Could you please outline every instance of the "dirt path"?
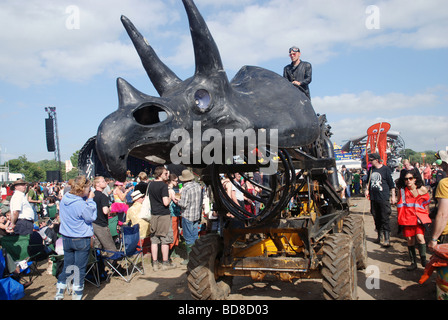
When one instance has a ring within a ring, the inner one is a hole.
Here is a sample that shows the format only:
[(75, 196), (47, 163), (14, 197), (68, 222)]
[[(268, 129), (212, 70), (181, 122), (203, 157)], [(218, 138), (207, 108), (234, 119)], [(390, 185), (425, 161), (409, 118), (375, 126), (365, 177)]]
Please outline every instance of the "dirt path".
[[(417, 284), (424, 269), (420, 265), (417, 270), (410, 272), (405, 268), (409, 264), (406, 243), (402, 237), (397, 235), (396, 217), (395, 208), (391, 220), (392, 228), (391, 247), (386, 249), (373, 242), (376, 238), (373, 222), (367, 201), (362, 198), (352, 198), (351, 213), (364, 216), (367, 238), (368, 262), (369, 266), (367, 270), (358, 271), (358, 294), (360, 300), (434, 300), (436, 296), (435, 274), (423, 285)], [(103, 282), (99, 288), (87, 283), (85, 287), (85, 300), (192, 300), (187, 285), (185, 265), (173, 270), (153, 272), (149, 262), (149, 255), (145, 255), (145, 262), (146, 271), (144, 275), (136, 275), (129, 284), (115, 276), (109, 283)], [(287, 283), (274, 279), (265, 278), (263, 282), (253, 282), (250, 278), (236, 277), (233, 282), (233, 288), (228, 300), (323, 300), (321, 281), (317, 280), (304, 280)], [(45, 273), (47, 264), (43, 263), (39, 268), (44, 272), (25, 290), (26, 295), (22, 300), (50, 300), (54, 298), (56, 278)], [(175, 261), (178, 265), (182, 260), (176, 257)]]

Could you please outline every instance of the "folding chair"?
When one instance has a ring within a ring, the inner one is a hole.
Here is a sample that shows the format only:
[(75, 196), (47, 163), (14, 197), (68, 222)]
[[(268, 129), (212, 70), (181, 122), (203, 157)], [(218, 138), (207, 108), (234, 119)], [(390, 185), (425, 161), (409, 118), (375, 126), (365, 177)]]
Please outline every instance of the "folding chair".
[(28, 254), (27, 250), (30, 240), (30, 235), (10, 235), (1, 237), (0, 242), (2, 246), (11, 257), (15, 261), (20, 261), (24, 260), (28, 258)]
[[(89, 282), (98, 288), (101, 284), (101, 279), (102, 273), (100, 265), (101, 262), (100, 255), (97, 251), (97, 249), (91, 248), (89, 255), (88, 263), (86, 269), (86, 274), (85, 281)], [(52, 275), (57, 278), (58, 278), (63, 269), (64, 259), (64, 255), (55, 255), (57, 254), (49, 256), (53, 264), (52, 271)]]
[(85, 281), (86, 281), (94, 285), (98, 288), (101, 284), (100, 262), (100, 254), (97, 249), (91, 248), (89, 255), (89, 259), (86, 270), (86, 274)]
[(57, 212), (57, 205), (53, 205), (51, 206), (47, 206), (47, 210), (48, 216), (51, 222), (54, 222), (52, 221), (56, 218)]
[(1, 249), (0, 258), (0, 300), (18, 300), (24, 297), (25, 293), (24, 292), (24, 286), (18, 281), (11, 277), (7, 270), (6, 259), (6, 250)]
[[(135, 270), (144, 275), (143, 252), (142, 248), (138, 245), (140, 240), (139, 229), (139, 223), (131, 227), (127, 226), (122, 226), (121, 236), (122, 248), (118, 251), (112, 251), (101, 249), (99, 250), (113, 254), (110, 256), (103, 255), (103, 259), (112, 272), (108, 276), (107, 280), (116, 273), (128, 283), (131, 279)], [(125, 264), (121, 266), (124, 270), (120, 270), (118, 261)], [(141, 267), (138, 267), (137, 265), (139, 258), (141, 262)], [(127, 273), (124, 273), (125, 269)]]
[(29, 257), (28, 261), (34, 263), (30, 267), (33, 271), (39, 275), (41, 274), (37, 267), (38, 262), (44, 261), (48, 261), (49, 256), (54, 253), (54, 250), (48, 246), (44, 245), (44, 241), (41, 236), (38, 232), (33, 232), (30, 236), (29, 240), (29, 244), (27, 248), (27, 252)]
[(30, 243), (30, 235), (9, 235), (1, 238), (0, 243), (5, 253), (4, 255), (6, 258), (7, 269), (10, 275), (13, 273), (17, 266), (20, 266), (20, 274), (17, 276), (29, 276), (29, 281), (32, 282), (32, 266), (34, 263), (33, 261), (29, 261), (28, 247)]
[(115, 216), (108, 219), (108, 226), (112, 237), (116, 245), (117, 249), (121, 249), (120, 245), (118, 227), (118, 216)]

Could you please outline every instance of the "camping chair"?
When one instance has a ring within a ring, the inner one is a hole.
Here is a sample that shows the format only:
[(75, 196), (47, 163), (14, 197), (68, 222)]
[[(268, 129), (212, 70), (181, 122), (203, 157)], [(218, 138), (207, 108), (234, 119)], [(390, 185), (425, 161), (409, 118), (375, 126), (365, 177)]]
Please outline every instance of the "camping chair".
[(86, 270), (86, 274), (85, 281), (86, 281), (94, 285), (98, 288), (101, 284), (101, 276), (103, 270), (104, 272), (104, 268), (100, 268), (100, 265), (102, 265), (101, 256), (100, 251), (94, 248), (91, 248), (89, 255), (89, 259)]
[[(101, 273), (100, 263), (101, 263), (99, 254), (95, 248), (91, 248), (89, 255), (88, 263), (86, 269), (86, 274), (85, 281), (89, 282), (98, 288), (101, 284), (101, 279), (102, 271)], [(64, 254), (60, 255), (50, 255), (50, 258), (53, 263), (52, 270), (52, 275), (57, 278), (63, 269), (64, 259)]]
[(6, 264), (6, 249), (0, 249), (0, 300), (18, 300), (24, 297), (25, 293), (24, 292), (24, 287), (19, 281), (15, 280), (7, 270), (8, 268)]
[(52, 221), (56, 218), (57, 212), (57, 205), (53, 205), (51, 206), (47, 206), (47, 210), (48, 216), (51, 222), (54, 222)]
[(32, 271), (38, 274), (36, 275), (41, 275), (41, 272), (37, 269), (37, 264), (42, 261), (48, 261), (49, 256), (55, 252), (50, 246), (44, 245), (44, 241), (41, 236), (38, 232), (34, 232), (30, 235), (29, 244), (27, 248), (27, 252), (29, 257), (28, 261), (34, 263), (30, 267)]
[(30, 235), (9, 235), (1, 238), (0, 242), (2, 246), (11, 257), (15, 261), (21, 261), (27, 259), (28, 257), (27, 247), (28, 247), (30, 240)]
[[(122, 226), (121, 235), (122, 248), (118, 251), (112, 251), (101, 249), (100, 250), (107, 253), (112, 253), (111, 257), (104, 254), (103, 258), (106, 264), (112, 271), (108, 276), (107, 280), (109, 280), (112, 275), (116, 273), (128, 283), (136, 270), (142, 274), (144, 274), (143, 257), (143, 253), (142, 249), (138, 244), (140, 240), (139, 229), (139, 223), (131, 227), (127, 226)], [(137, 265), (139, 258), (141, 262), (141, 267), (138, 267)], [(120, 268), (118, 262), (123, 262), (122, 268)], [(123, 271), (126, 270), (126, 273)]]
[(5, 253), (7, 269), (10, 274), (14, 271), (17, 265), (21, 266), (20, 267), (20, 276), (29, 276), (29, 281), (32, 281), (32, 275), (31, 271), (35, 269), (31, 266), (34, 264), (34, 261), (29, 261), (28, 247), (30, 243), (30, 235), (9, 235), (1, 238), (0, 243)]
[(108, 226), (112, 237), (115, 243), (118, 250), (121, 250), (120, 243), (121, 245), (121, 242), (119, 238), (120, 236), (120, 234), (118, 230), (118, 222), (119, 220), (117, 214), (116, 216), (110, 217), (108, 220)]

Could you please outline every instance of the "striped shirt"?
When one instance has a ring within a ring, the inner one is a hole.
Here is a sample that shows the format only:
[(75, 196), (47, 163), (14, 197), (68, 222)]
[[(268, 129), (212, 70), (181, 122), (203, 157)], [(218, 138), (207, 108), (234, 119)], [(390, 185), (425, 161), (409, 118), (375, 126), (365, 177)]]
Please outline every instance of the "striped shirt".
[(201, 185), (193, 181), (191, 181), (186, 183), (183, 187), (181, 191), (181, 198), (178, 204), (181, 209), (181, 216), (186, 219), (193, 222), (197, 221), (201, 219), (202, 205), (203, 200), (202, 195), (202, 190)]

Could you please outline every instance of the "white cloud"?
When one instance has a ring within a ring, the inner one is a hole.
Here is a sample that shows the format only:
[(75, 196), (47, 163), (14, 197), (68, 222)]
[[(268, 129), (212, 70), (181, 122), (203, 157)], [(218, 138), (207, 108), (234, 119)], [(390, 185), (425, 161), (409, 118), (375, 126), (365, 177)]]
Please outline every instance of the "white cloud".
[(437, 151), (448, 146), (448, 130), (446, 130), (448, 122), (448, 116), (444, 115), (426, 115), (422, 116), (416, 115), (404, 115), (404, 116), (389, 120), (391, 124), (397, 131), (400, 131), (402, 136), (405, 141), (407, 147), (416, 151), (420, 151), (433, 150)]
[[(43, 1), (31, 0), (24, 3), (11, 0), (3, 0), (0, 5), (0, 20), (3, 26), (8, 26), (0, 29), (0, 40), (2, 47), (0, 54), (0, 67), (2, 71), (0, 79), (7, 82), (22, 86), (56, 80), (61, 78), (71, 80), (83, 80), (115, 68), (136, 69), (140, 67), (138, 57), (129, 40), (121, 43), (120, 39), (125, 32), (120, 20), (122, 14), (126, 15), (145, 30), (149, 27), (156, 31), (161, 24), (169, 24), (174, 21), (178, 20), (178, 13), (170, 11), (167, 3), (161, 0), (147, 1), (139, 0), (117, 1), (88, 1), (84, 0), (76, 2), (77, 11), (65, 11), (73, 3), (68, 1)], [(79, 23), (78, 28), (72, 29), (67, 27), (75, 16)]]
[(349, 139), (361, 136), (366, 133), (368, 127), (379, 122), (387, 122), (391, 124), (391, 130), (400, 132), (408, 148), (420, 151), (445, 147), (448, 143), (448, 132), (446, 128), (448, 121), (448, 117), (441, 100), (446, 99), (446, 87), (438, 87), (429, 89), (426, 93), (417, 93), (409, 96), (399, 93), (392, 93), (381, 96), (368, 91), (357, 94), (342, 94), (338, 96), (318, 97), (313, 98), (313, 107), (321, 113), (325, 113), (332, 128), (333, 135), (332, 140), (338, 144), (342, 144)]
[(405, 142), (405, 147), (420, 152), (428, 150), (439, 150), (448, 146), (448, 134), (446, 127), (448, 120), (448, 116), (440, 115), (409, 115), (395, 117), (364, 117), (360, 116), (347, 118), (331, 123), (332, 132), (337, 133), (332, 137), (332, 141), (341, 145), (352, 138), (361, 136), (366, 133), (367, 129), (372, 125), (379, 122), (387, 122), (391, 124), (391, 130), (399, 132)]
[(389, 113), (397, 112), (404, 112), (424, 106), (433, 106), (438, 104), (438, 96), (434, 93), (420, 93), (410, 96), (400, 93), (392, 93), (380, 96), (368, 91), (364, 91), (359, 94), (343, 94), (336, 96), (331, 96), (317, 97), (313, 98), (313, 107), (323, 113), (327, 113), (329, 112), (348, 115), (353, 113), (374, 114), (382, 113), (386, 111)]
[[(324, 62), (337, 53), (335, 46), (396, 46), (422, 49), (448, 47), (448, 3), (443, 0), (421, 1), (373, 1), (343, 0), (339, 1), (319, 0), (271, 0), (261, 1), (251, 0), (225, 1), (197, 0), (197, 6), (204, 16), (218, 45), (226, 67), (233, 73), (246, 64), (263, 65), (274, 59), (285, 59), (287, 48), (294, 44), (301, 47), (304, 57), (313, 57), (313, 64)], [(85, 79), (117, 67), (134, 70), (141, 67), (138, 58), (119, 21), (121, 14), (128, 16), (155, 47), (162, 47), (171, 57), (163, 59), (183, 69), (192, 67), (194, 62), (188, 28), (174, 22), (185, 21), (185, 12), (179, 2), (158, 0), (94, 1), (81, 0), (76, 2), (79, 13), (80, 29), (68, 30), (65, 25), (70, 16), (65, 9), (74, 2), (66, 0), (56, 2), (52, 1), (30, 0), (25, 4), (12, 0), (3, 0), (0, 5), (0, 19), (5, 27), (0, 30), (0, 40), (2, 47), (0, 54), (1, 79), (6, 82), (24, 85), (49, 81), (61, 78), (76, 80)], [(367, 6), (375, 4), (380, 10), (380, 30), (368, 30), (365, 25)]]
[[(388, 46), (421, 49), (444, 48), (448, 47), (448, 38), (444, 35), (448, 34), (448, 4), (445, 0), (422, 1), (405, 1), (401, 0), (385, 1), (369, 1), (345, 0), (337, 1), (319, 0), (306, 0), (298, 2), (293, 0), (273, 0), (269, 1), (246, 1), (247, 5), (241, 4), (237, 7), (233, 5), (224, 6), (221, 1), (215, 12), (206, 13), (205, 18), (219, 48), (226, 68), (234, 72), (245, 64), (262, 65), (274, 59), (287, 59), (287, 50), (292, 44), (301, 47), (303, 56), (313, 57), (313, 65), (328, 61), (329, 58), (338, 53), (335, 48), (356, 46), (371, 48)], [(179, 46), (176, 54), (170, 60), (185, 68), (193, 64), (191, 42), (189, 35), (185, 35)], [(370, 15), (365, 10), (372, 3), (379, 9), (379, 30), (371, 30), (366, 27), (366, 21)], [(197, 2), (212, 5), (210, 0), (203, 0)]]

